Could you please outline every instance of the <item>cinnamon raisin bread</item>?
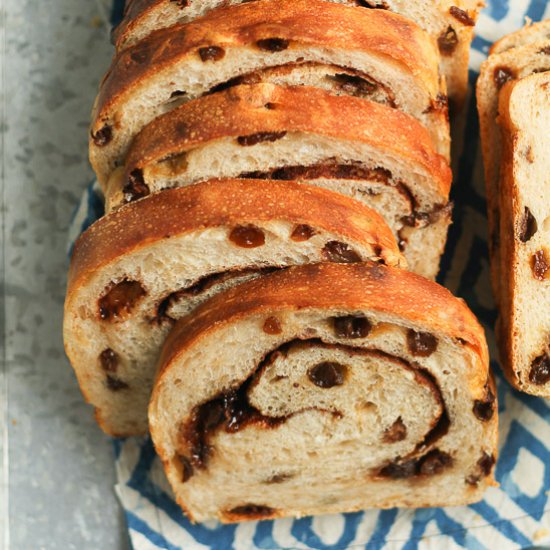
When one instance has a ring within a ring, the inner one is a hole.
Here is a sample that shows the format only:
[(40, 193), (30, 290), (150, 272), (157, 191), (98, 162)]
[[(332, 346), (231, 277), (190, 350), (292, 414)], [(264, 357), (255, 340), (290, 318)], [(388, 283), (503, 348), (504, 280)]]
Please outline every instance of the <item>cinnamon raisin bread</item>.
[(477, 99), (480, 122), (481, 142), (484, 161), (490, 235), (489, 244), (492, 260), (491, 265), (492, 279), (495, 296), (498, 302), (500, 294), (500, 262), (499, 205), (499, 180), (501, 161), (501, 135), (496, 121), (498, 114), (498, 99), (501, 88), (508, 80), (517, 80), (534, 73), (550, 70), (550, 41), (543, 41), (514, 48), (492, 55), (482, 64), (479, 78), (477, 84)]
[(550, 18), (542, 21), (528, 24), (522, 28), (501, 38), (501, 39), (494, 43), (490, 50), (490, 54), (494, 54), (501, 53), (508, 50), (529, 44), (542, 41), (550, 40)]
[(550, 126), (550, 72), (525, 77), (519, 81), (506, 84), (501, 91), (499, 105), (499, 118), (503, 139), (503, 160), (500, 185), (501, 241), (501, 294), (498, 333), (502, 361), (509, 379), (519, 389), (532, 394), (550, 397), (550, 151), (548, 145)]
[(84, 395), (96, 408), (98, 421), (105, 431), (116, 436), (143, 434), (147, 429), (146, 412), (159, 350), (172, 324), (214, 293), (267, 271), (310, 262), (355, 262), (373, 260), (394, 265), (405, 265), (390, 230), (378, 214), (355, 200), (324, 189), (292, 182), (226, 180), (204, 183), (183, 189), (170, 190), (126, 206), (96, 222), (78, 241), (72, 258), (65, 309), (64, 334), (67, 354), (74, 367)]
[[(111, 172), (123, 161), (133, 137), (150, 121), (180, 104), (230, 84), (233, 79), (266, 69), (290, 64), (315, 63), (353, 70), (359, 84), (364, 80), (361, 94), (378, 98), (416, 117), (430, 129), (442, 151), (448, 151), (448, 124), (444, 113), (440, 108), (446, 101), (444, 82), (439, 76), (439, 55), (429, 35), (414, 23), (401, 16), (382, 10), (360, 10), (320, 0), (263, 0), (258, 3), (246, 3), (212, 11), (205, 17), (187, 25), (177, 25), (156, 33), (116, 56), (110, 70), (104, 80), (93, 112), (90, 142), (90, 157), (101, 184), (105, 184)], [(353, 83), (351, 93), (357, 93)]]
[(449, 192), (451, 172), (445, 160), (434, 151), (432, 142), (426, 130), (412, 117), (376, 103), (351, 97), (336, 97), (321, 90), (302, 87), (278, 87), (271, 84), (241, 86), (187, 103), (154, 121), (139, 134), (130, 150), (125, 168), (114, 172), (107, 190), (108, 209), (164, 189), (183, 186), (218, 177), (285, 179), (301, 180), (346, 194), (362, 201), (382, 214), (396, 236), (412, 270), (430, 278), (437, 274), (450, 220)]
[[(474, 26), (478, 16), (479, 6), (477, 2), (454, 0), (418, 0), (414, 2), (407, 0), (331, 0), (332, 2), (352, 6), (389, 10), (402, 15), (415, 22), (424, 29), (437, 41), (447, 82), (450, 97), (460, 105), (463, 101), (467, 88), (469, 50)], [(118, 51), (130, 47), (157, 30), (181, 23), (186, 23), (203, 16), (213, 9), (230, 4), (241, 4), (244, 0), (188, 0), (181, 2), (170, 0), (134, 0), (129, 3), (123, 20), (114, 33), (114, 39)]]
[(492, 469), (496, 458), (497, 416), (495, 390), (488, 368), (488, 355), (483, 330), (465, 304), (439, 285), (403, 270), (368, 264), (302, 266), (252, 281), (214, 297), (177, 324), (164, 345), (149, 411), (150, 431), (179, 504), (195, 522), (215, 517), (224, 522), (352, 511), (370, 508), (453, 506), (478, 501), (487, 487), (494, 484)]

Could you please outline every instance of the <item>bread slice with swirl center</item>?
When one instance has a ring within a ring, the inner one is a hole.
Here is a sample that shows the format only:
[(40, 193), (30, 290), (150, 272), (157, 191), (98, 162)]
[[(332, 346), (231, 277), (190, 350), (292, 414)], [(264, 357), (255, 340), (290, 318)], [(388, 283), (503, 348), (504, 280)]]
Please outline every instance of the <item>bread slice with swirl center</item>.
[(119, 436), (143, 434), (147, 431), (146, 410), (154, 376), (156, 359), (163, 341), (174, 321), (191, 312), (200, 303), (220, 290), (270, 271), (298, 264), (318, 262), (357, 262), (373, 260), (394, 265), (405, 265), (390, 229), (375, 211), (352, 199), (327, 190), (294, 182), (227, 180), (167, 191), (126, 206), (96, 222), (77, 242), (72, 259), (65, 307), (64, 336), (67, 354), (75, 370), (84, 395), (94, 405), (99, 423), (108, 434)]
[(149, 412), (151, 434), (179, 504), (195, 522), (216, 518), (225, 522), (353, 511), (369, 508), (452, 506), (475, 502), (494, 481), (492, 471), (496, 455), (497, 418), (494, 388), (488, 369), (488, 354), (483, 331), (467, 307), (442, 287), (406, 271), (371, 264), (341, 265), (300, 266), (244, 284), (214, 297), (176, 325), (164, 345)]
[(350, 97), (336, 97), (322, 90), (302, 87), (279, 87), (269, 83), (249, 86), (240, 86), (187, 103), (153, 122), (138, 135), (129, 153), (126, 166), (113, 174), (107, 192), (108, 209), (115, 208), (123, 203), (167, 188), (184, 186), (212, 178), (225, 177), (283, 179), (301, 180), (337, 191), (361, 200), (384, 216), (401, 245), (412, 270), (433, 279), (437, 273), (450, 218), (449, 194), (451, 172), (444, 158), (436, 153), (427, 131), (412, 117), (373, 102)]
[[(418, 0), (414, 2), (407, 0), (331, 0), (332, 2), (365, 9), (384, 9), (400, 14), (415, 22), (424, 29), (437, 41), (448, 86), (450, 96), (457, 102), (462, 102), (467, 88), (467, 72), (469, 48), (479, 8), (475, 3), (458, 0), (453, 2), (446, 0)], [(205, 15), (212, 10), (230, 4), (241, 4), (244, 0), (188, 0), (184, 3), (167, 0), (134, 0), (127, 4), (127, 9), (123, 20), (114, 33), (115, 44), (119, 51), (134, 45), (154, 32), (181, 23), (187, 23)]]
[(132, 139), (147, 123), (185, 101), (199, 97), (235, 78), (262, 70), (289, 64), (313, 63), (350, 69), (393, 95), (395, 107), (413, 115), (429, 128), (442, 152), (448, 153), (449, 138), (447, 118), (439, 107), (446, 99), (443, 79), (439, 76), (439, 56), (431, 37), (413, 22), (401, 16), (382, 10), (360, 10), (320, 0), (266, 0), (259, 3), (247, 3), (213, 11), (195, 22), (164, 29), (117, 55), (102, 84), (93, 114), (90, 142), (90, 157), (100, 183), (104, 186), (111, 172), (123, 161)]

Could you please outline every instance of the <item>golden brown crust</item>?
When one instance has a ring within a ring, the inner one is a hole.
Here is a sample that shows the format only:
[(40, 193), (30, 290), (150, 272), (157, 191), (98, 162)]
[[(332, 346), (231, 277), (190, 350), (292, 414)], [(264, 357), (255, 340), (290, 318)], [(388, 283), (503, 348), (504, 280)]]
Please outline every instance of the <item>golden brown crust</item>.
[(383, 10), (361, 10), (320, 0), (265, 0), (259, 5), (254, 2), (225, 7), (211, 12), (205, 17), (195, 22), (177, 25), (154, 33), (136, 45), (118, 54), (102, 84), (96, 107), (92, 128), (93, 134), (101, 129), (111, 109), (128, 94), (134, 94), (137, 83), (142, 84), (167, 68), (174, 69), (178, 63), (193, 57), (199, 58), (198, 48), (216, 46), (225, 48), (239, 46), (256, 47), (258, 40), (275, 38), (290, 40), (290, 48), (296, 45), (335, 48), (350, 51), (370, 51), (413, 74), (432, 98), (439, 92), (437, 51), (430, 36), (414, 23), (399, 15)]
[(274, 316), (279, 310), (317, 308), (352, 310), (366, 309), (408, 320), (412, 323), (430, 326), (432, 330), (463, 341), (475, 351), (479, 358), (480, 369), (472, 374), (471, 383), (481, 391), (488, 379), (488, 351), (483, 329), (473, 314), (462, 300), (458, 299), (442, 286), (405, 270), (387, 267), (371, 263), (342, 265), (338, 264), (319, 264), (296, 267), (247, 283), (216, 296), (195, 310), (194, 315), (180, 320), (175, 326), (165, 343), (159, 364), (159, 379), (174, 360), (207, 334), (215, 326), (233, 323), (242, 316), (267, 311)]
[(226, 137), (248, 136), (258, 133), (300, 132), (325, 135), (332, 138), (361, 142), (385, 150), (391, 155), (407, 159), (423, 168), (433, 176), (435, 191), (444, 198), (448, 197), (452, 176), (451, 171), (445, 159), (435, 152), (433, 142), (427, 130), (411, 116), (391, 108), (363, 99), (346, 96), (335, 96), (321, 89), (305, 87), (281, 87), (271, 84), (240, 86), (187, 103), (150, 123), (135, 139), (127, 158), (126, 169), (126, 178), (136, 169), (140, 169), (174, 155), (180, 155), (204, 143)]
[(314, 225), (319, 229), (340, 234), (354, 241), (381, 248), (382, 259), (393, 266), (403, 261), (392, 232), (378, 213), (358, 201), (331, 191), (308, 185), (291, 182), (260, 180), (216, 180), (184, 188), (165, 191), (128, 205), (98, 221), (81, 236), (76, 244), (71, 261), (67, 297), (67, 304), (74, 292), (83, 285), (89, 276), (117, 258), (158, 241), (205, 228), (254, 222), (267, 222), (284, 218), (292, 223)]

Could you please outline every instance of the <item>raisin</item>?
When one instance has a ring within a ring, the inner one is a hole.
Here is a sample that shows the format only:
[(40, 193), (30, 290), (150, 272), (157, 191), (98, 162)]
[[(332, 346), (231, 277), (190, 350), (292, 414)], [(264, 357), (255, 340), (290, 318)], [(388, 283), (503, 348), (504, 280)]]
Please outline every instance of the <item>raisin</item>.
[(337, 263), (356, 263), (361, 262), (361, 258), (357, 252), (352, 249), (345, 243), (337, 241), (329, 241), (324, 247), (322, 253), (323, 258), (327, 261)]
[(212, 61), (219, 61), (225, 57), (225, 50), (217, 46), (210, 46), (208, 47), (204, 47), (199, 49), (199, 53), (200, 57), (203, 62)]
[(96, 134), (92, 133), (92, 138), (95, 145), (99, 147), (103, 147), (107, 145), (111, 142), (113, 135), (112, 127), (109, 125), (105, 125), (99, 130), (95, 133)]
[(407, 429), (400, 416), (391, 426), (384, 431), (383, 441), (387, 443), (394, 443), (402, 441), (407, 437)]
[(449, 11), (452, 16), (466, 26), (475, 26), (475, 20), (470, 16), (468, 12), (459, 8), (455, 6), (452, 6)]
[(140, 169), (135, 169), (130, 174), (127, 182), (123, 189), (124, 201), (126, 204), (145, 197), (150, 194), (150, 189), (144, 180), (143, 171)]
[(537, 221), (533, 215), (528, 207), (525, 207), (523, 218), (522, 217), (519, 233), (519, 239), (524, 243), (528, 242), (536, 233), (538, 229)]
[(118, 321), (131, 312), (142, 297), (147, 294), (139, 282), (135, 281), (124, 280), (111, 288), (99, 301), (99, 314), (102, 321)]
[(354, 339), (367, 337), (370, 332), (372, 326), (367, 318), (358, 316), (346, 316), (342, 317), (333, 318), (335, 334), (339, 338), (345, 338)]
[(232, 509), (227, 513), (231, 515), (252, 517), (253, 518), (261, 518), (270, 517), (275, 514), (275, 510), (269, 506), (261, 505), (249, 504), (239, 506)]
[(229, 238), (233, 243), (242, 248), (256, 248), (265, 245), (265, 235), (263, 231), (257, 227), (252, 225), (248, 225), (246, 226), (236, 226), (231, 232)]
[(263, 326), (263, 330), (266, 334), (273, 335), (277, 335), (282, 333), (282, 326), (280, 320), (273, 316), (266, 319)]
[(291, 235), (291, 239), (296, 242), (302, 242), (310, 240), (316, 233), (314, 229), (310, 226), (305, 224), (300, 224), (295, 227)]
[(529, 375), (529, 379), (533, 384), (540, 385), (544, 385), (550, 381), (550, 356), (546, 353), (534, 359), (531, 365), (531, 369)]
[(448, 454), (437, 449), (434, 449), (422, 458), (419, 465), (419, 473), (423, 475), (435, 475), (441, 473), (446, 468), (452, 464), (452, 457)]
[(109, 348), (105, 350), (100, 354), (100, 361), (102, 369), (106, 372), (110, 373), (114, 373), (117, 371), (119, 363), (119, 357), (117, 353), (112, 350)]
[(479, 460), (477, 464), (484, 476), (488, 476), (490, 474), (493, 467), (496, 461), (494, 456), (492, 454), (484, 453), (482, 457)]
[(286, 132), (261, 132), (246, 136), (241, 136), (237, 138), (239, 145), (244, 146), (253, 146), (259, 143), (264, 142), (274, 142), (283, 138), (286, 134)]
[(432, 334), (413, 331), (415, 330), (409, 330), (407, 334), (407, 342), (409, 350), (414, 356), (427, 357), (433, 354), (436, 350), (438, 345), (438, 341)]
[(288, 40), (280, 38), (270, 38), (266, 39), (258, 40), (257, 45), (261, 50), (273, 52), (280, 52), (286, 50), (289, 46), (290, 42)]
[(345, 380), (347, 369), (345, 366), (335, 362), (322, 362), (309, 369), (308, 376), (311, 382), (320, 388), (327, 389), (337, 386), (343, 385)]
[(129, 385), (118, 378), (111, 375), (107, 375), (106, 382), (108, 389), (114, 392), (116, 392), (130, 388), (129, 387)]
[(494, 69), (493, 77), (494, 81), (498, 89), (502, 88), (506, 82), (507, 82), (516, 78), (512, 70), (506, 67), (498, 67)]
[(382, 1), (377, 3), (376, 0), (357, 0), (357, 5), (362, 7), (374, 9), (384, 9), (386, 10), (391, 9), (390, 8), (386, 1), (382, 0)]
[(376, 91), (378, 87), (375, 83), (371, 82), (364, 78), (358, 76), (342, 73), (334, 74), (334, 79), (337, 83), (339, 88), (344, 92), (350, 95), (357, 96), (363, 96), (370, 95)]
[(389, 464), (380, 470), (379, 475), (383, 477), (387, 477), (393, 479), (404, 479), (412, 477), (416, 475), (417, 469), (417, 460), (410, 460), (405, 462), (400, 462), (396, 461)]
[(550, 269), (550, 261), (545, 250), (539, 250), (532, 256), (531, 261), (531, 267), (534, 278), (540, 281), (544, 281), (548, 277), (548, 273)]
[(439, 36), (438, 40), (438, 44), (440, 52), (444, 55), (449, 55), (453, 53), (456, 48), (458, 44), (458, 38), (456, 32), (452, 26), (448, 26), (448, 28)]
[(494, 415), (494, 408), (495, 396), (489, 387), (487, 389), (487, 394), (485, 400), (477, 400), (474, 402), (473, 411), (474, 415), (480, 420), (486, 422), (491, 420)]

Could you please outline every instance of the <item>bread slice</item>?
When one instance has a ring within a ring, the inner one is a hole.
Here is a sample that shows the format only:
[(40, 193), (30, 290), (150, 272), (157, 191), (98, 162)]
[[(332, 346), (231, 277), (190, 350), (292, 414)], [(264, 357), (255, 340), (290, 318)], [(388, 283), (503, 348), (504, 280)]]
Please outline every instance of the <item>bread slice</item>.
[[(335, 3), (364, 8), (385, 9), (402, 15), (415, 22), (424, 29), (437, 41), (442, 58), (442, 63), (447, 82), (450, 97), (459, 104), (463, 102), (467, 89), (469, 49), (475, 24), (480, 6), (478, 2), (441, 0), (418, 0), (414, 2), (407, 0), (330, 0)], [(182, 2), (167, 0), (135, 0), (129, 3), (123, 20), (114, 32), (114, 39), (118, 52), (134, 45), (155, 31), (174, 25), (189, 22), (203, 16), (213, 9), (230, 4), (241, 4), (244, 0), (187, 0)]]
[(498, 333), (502, 361), (509, 380), (520, 390), (536, 395), (550, 397), (550, 151), (548, 145), (550, 122), (550, 72), (532, 75), (505, 85), (500, 94), (499, 117), (503, 138), (503, 160), (500, 185), (501, 241), (501, 294)]
[(240, 86), (187, 103), (154, 121), (139, 134), (130, 150), (126, 167), (114, 173), (106, 193), (108, 209), (118, 208), (123, 203), (167, 188), (183, 186), (218, 177), (293, 179), (305, 181), (357, 198), (382, 214), (398, 239), (412, 270), (431, 278), (436, 277), (450, 219), (449, 191), (452, 173), (443, 158), (435, 153), (430, 137), (424, 128), (412, 117), (376, 103), (351, 97), (336, 97), (322, 90), (303, 87), (285, 88), (267, 84), (249, 86)]
[(320, 0), (261, 0), (212, 11), (205, 17), (193, 23), (171, 27), (158, 32), (117, 56), (102, 84), (93, 115), (90, 143), (90, 157), (101, 184), (105, 184), (112, 170), (123, 161), (133, 137), (150, 121), (184, 101), (201, 96), (237, 77), (286, 64), (317, 63), (352, 69), (376, 91), (382, 89), (396, 107), (413, 115), (427, 125), (438, 138), (437, 143), (448, 148), (448, 128), (445, 116), (438, 107), (446, 101), (444, 85), (439, 76), (438, 53), (429, 35), (415, 24), (398, 15), (382, 10), (360, 10)]
[(495, 296), (498, 302), (501, 293), (499, 289), (500, 281), (499, 267), (500, 263), (499, 204), (499, 178), (501, 162), (501, 135), (496, 121), (498, 114), (498, 99), (500, 90), (507, 81), (520, 79), (530, 74), (550, 70), (550, 41), (544, 41), (522, 46), (489, 56), (487, 60), (482, 64), (479, 78), (477, 84), (477, 99), (480, 122), (482, 153), (484, 160), (490, 234), (489, 245), (492, 260), (491, 265), (492, 279)]
[(490, 50), (490, 55), (501, 53), (508, 50), (537, 42), (550, 40), (550, 18), (542, 21), (528, 24), (517, 31), (506, 35), (496, 42), (493, 45)]
[(214, 297), (177, 324), (165, 343), (149, 410), (150, 432), (179, 504), (194, 522), (216, 517), (224, 522), (354, 511), (370, 508), (454, 506), (478, 501), (487, 487), (494, 484), (492, 469), (496, 457), (497, 415), (494, 386), (488, 369), (488, 352), (482, 328), (463, 302), (438, 285), (406, 271), (370, 264), (301, 266), (252, 281)]
[(175, 320), (186, 314), (212, 294), (270, 270), (283, 268), (290, 265), (324, 261), (349, 262), (373, 260), (394, 265), (406, 266), (391, 232), (379, 214), (354, 200), (327, 190), (291, 182), (224, 180), (164, 192), (127, 206), (99, 220), (77, 242), (72, 259), (65, 308), (64, 335), (67, 354), (75, 370), (84, 395), (96, 408), (98, 422), (107, 433), (117, 436), (144, 434), (147, 429), (146, 411), (155, 371), (155, 363), (164, 338)]

